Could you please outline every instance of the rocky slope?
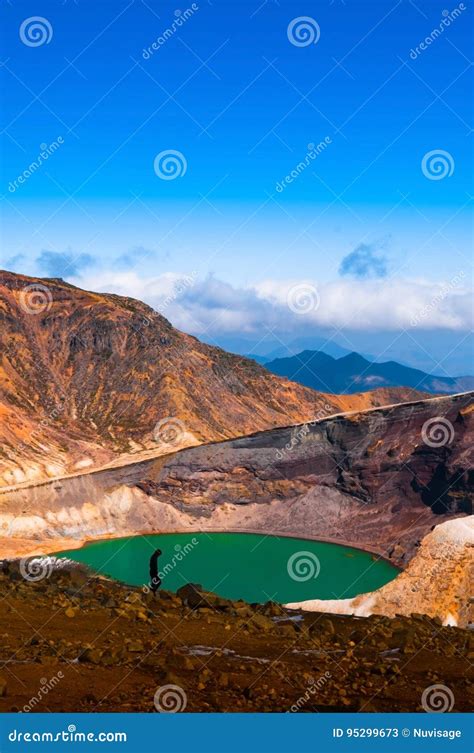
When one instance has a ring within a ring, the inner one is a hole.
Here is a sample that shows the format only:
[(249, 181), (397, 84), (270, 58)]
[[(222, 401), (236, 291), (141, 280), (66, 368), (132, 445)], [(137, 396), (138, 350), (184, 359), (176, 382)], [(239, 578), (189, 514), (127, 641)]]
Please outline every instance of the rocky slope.
[(228, 601), (186, 586), (176, 595), (163, 592), (156, 598), (143, 591), (89, 575), (85, 570), (49, 571), (36, 580), (26, 580), (15, 562), (0, 577), (0, 635), (0, 712), (153, 712), (165, 710), (179, 712), (379, 712), (440, 710), (469, 711), (474, 700), (472, 663), (474, 636), (470, 631), (440, 626), (439, 621), (421, 617), (392, 619), (374, 616), (362, 619), (311, 613), (288, 612), (276, 604), (254, 605)]
[(142, 453), (158, 455), (177, 448), (302, 421), (344, 410), (359, 409), (409, 399), (417, 394), (410, 390), (383, 390), (358, 396), (326, 396), (271, 374), (251, 360), (212, 347), (174, 329), (166, 319), (141, 302), (129, 298), (86, 292), (56, 279), (37, 279), (0, 271), (0, 487), (78, 473), (119, 459), (123, 462)]
[(472, 593), (474, 581), (474, 516), (448, 521), (438, 526), (422, 540), (420, 549), (405, 571), (394, 580), (374, 592), (360, 595), (352, 599), (336, 600), (312, 600), (286, 605), (290, 608), (319, 612), (365, 616), (373, 614), (381, 614), (389, 616), (409, 615), (416, 612), (439, 618), (446, 625), (466, 627), (474, 621), (474, 602)]
[(435, 524), (472, 513), (473, 487), (471, 426), (472, 422), (472, 395), (466, 394), (335, 416), (308, 424), (277, 429), (234, 440), (182, 450), (166, 457), (32, 488), (0, 493), (0, 554), (11, 556), (73, 548), (88, 539), (145, 532), (206, 530), (249, 531), (307, 537), (344, 543), (379, 553), (402, 567), (414, 556), (420, 541)]
[(145, 480), (137, 485), (150, 497), (194, 518), (204, 528), (208, 525), (231, 529), (277, 532), (338, 541), (369, 549), (373, 548), (398, 564), (403, 564), (411, 558), (419, 542), (429, 529), (449, 517), (472, 513), (473, 494), (472, 395), (468, 394), (338, 416), (302, 426), (280, 429), (218, 444), (185, 450), (168, 459), (156, 474), (156, 480)]

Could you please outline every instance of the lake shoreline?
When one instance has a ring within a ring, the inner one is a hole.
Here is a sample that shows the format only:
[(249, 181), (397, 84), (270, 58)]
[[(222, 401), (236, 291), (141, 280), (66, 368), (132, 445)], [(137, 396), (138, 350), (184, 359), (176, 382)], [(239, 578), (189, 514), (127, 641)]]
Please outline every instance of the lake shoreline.
[(291, 600), (314, 598), (316, 594), (323, 598), (332, 598), (333, 594), (354, 596), (380, 587), (399, 575), (398, 570), (377, 556), (354, 548), (315, 540), (303, 540), (298, 537), (261, 535), (256, 533), (194, 531), (183, 533), (167, 533), (94, 541), (81, 548), (52, 553), (60, 560), (54, 567), (61, 567), (62, 560), (77, 562), (94, 572), (134, 587), (141, 587), (149, 582), (149, 560), (154, 550), (161, 549), (158, 568), (165, 589), (175, 592), (186, 583), (200, 583), (205, 590), (224, 598), (241, 599), (249, 603), (272, 600), (282, 604)]
[(386, 555), (381, 553), (376, 547), (358, 546), (351, 540), (339, 539), (327, 537), (304, 535), (288, 532), (275, 531), (269, 532), (258, 530), (230, 528), (198, 528), (194, 529), (181, 529), (161, 531), (145, 531), (111, 534), (98, 537), (89, 537), (79, 540), (61, 539), (68, 544), (60, 549), (48, 545), (47, 550), (29, 556), (53, 556), (62, 552), (81, 549), (89, 544), (118, 539), (175, 534), (194, 534), (198, 533), (209, 534), (218, 533), (231, 534), (258, 535), (263, 537), (286, 538), (330, 544), (352, 549), (375, 556), (390, 565), (400, 573), (404, 570), (396, 564)]

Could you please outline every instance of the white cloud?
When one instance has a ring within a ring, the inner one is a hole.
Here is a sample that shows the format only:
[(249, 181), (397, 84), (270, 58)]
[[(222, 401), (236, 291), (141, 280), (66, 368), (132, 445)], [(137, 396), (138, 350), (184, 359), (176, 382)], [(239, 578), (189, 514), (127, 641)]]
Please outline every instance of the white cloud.
[[(73, 283), (91, 290), (116, 293), (137, 298), (160, 310), (176, 327), (197, 335), (206, 332), (224, 334), (260, 334), (265, 327), (285, 333), (307, 333), (308, 326), (333, 327), (355, 330), (375, 331), (409, 329), (414, 326), (420, 329), (434, 329), (469, 330), (472, 325), (472, 291), (468, 287), (468, 278), (461, 270), (448, 280), (437, 283), (421, 280), (411, 280), (399, 278), (378, 280), (339, 280), (319, 286), (314, 281), (297, 279), (283, 281), (268, 279), (250, 288), (240, 288), (211, 276), (205, 279), (193, 278), (192, 283), (182, 284), (183, 279), (189, 280), (190, 276), (171, 272), (152, 278), (145, 278), (134, 272), (103, 272), (100, 282), (98, 276), (70, 279)], [(320, 305), (304, 314), (297, 313), (288, 306), (288, 292), (300, 285), (317, 287)]]

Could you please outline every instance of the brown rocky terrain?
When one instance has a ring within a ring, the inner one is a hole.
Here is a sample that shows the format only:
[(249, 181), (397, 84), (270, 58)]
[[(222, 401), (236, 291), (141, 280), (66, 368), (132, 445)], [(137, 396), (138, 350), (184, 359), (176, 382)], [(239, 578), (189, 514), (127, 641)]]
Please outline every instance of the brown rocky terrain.
[(409, 711), (440, 710), (434, 705), (441, 700), (445, 710), (469, 711), (474, 700), (472, 666), (474, 635), (470, 631), (441, 626), (440, 621), (421, 616), (359, 618), (287, 611), (277, 604), (254, 605), (228, 601), (186, 585), (177, 595), (163, 592), (158, 597), (93, 575), (82, 569), (54, 571), (37, 582), (24, 580), (16, 563), (11, 563), (6, 573), (0, 575), (0, 634), (0, 711), (152, 712), (157, 710), (178, 711), (280, 712)]
[(419, 394), (409, 389), (383, 389), (361, 395), (342, 396), (321, 394), (274, 375), (251, 360), (224, 352), (174, 329), (166, 319), (141, 302), (124, 297), (86, 292), (57, 279), (37, 279), (0, 271), (0, 486), (10, 486), (78, 473), (118, 461), (124, 463), (140, 456), (160, 455), (174, 449), (313, 419), (343, 410), (355, 410), (412, 399)]

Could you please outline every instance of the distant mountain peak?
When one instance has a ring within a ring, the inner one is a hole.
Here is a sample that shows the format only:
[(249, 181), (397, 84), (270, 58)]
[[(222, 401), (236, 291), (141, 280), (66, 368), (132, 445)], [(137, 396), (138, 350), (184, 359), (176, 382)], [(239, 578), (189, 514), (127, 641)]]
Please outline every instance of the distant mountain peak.
[(347, 394), (372, 390), (383, 387), (388, 388), (402, 387), (442, 394), (454, 394), (474, 389), (474, 377), (440, 377), (427, 374), (419, 370), (402, 365), (394, 361), (379, 363), (372, 362), (356, 352), (335, 359), (320, 351), (305, 351), (294, 356), (290, 356), (265, 363), (265, 367), (273, 373), (292, 379), (307, 387), (332, 393)]
[(358, 353), (353, 351), (347, 355), (337, 359), (339, 362), (350, 363), (351, 365), (356, 364), (361, 365), (370, 364), (370, 362), (364, 357)]

